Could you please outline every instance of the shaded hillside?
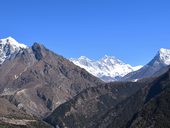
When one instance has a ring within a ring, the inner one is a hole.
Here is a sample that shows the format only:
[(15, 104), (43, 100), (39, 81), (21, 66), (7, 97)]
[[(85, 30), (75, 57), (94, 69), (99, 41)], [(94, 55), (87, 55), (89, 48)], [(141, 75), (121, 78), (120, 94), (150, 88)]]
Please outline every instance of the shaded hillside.
[[(112, 83), (95, 87), (93, 87), (83, 91), (78, 95), (68, 102), (65, 103), (58, 107), (49, 117), (45, 119), (46, 121), (54, 126), (58, 125), (61, 128), (65, 127), (74, 128), (81, 128), (85, 127), (92, 128), (99, 128), (97, 127), (105, 128), (110, 126), (108, 125), (115, 126), (117, 123), (116, 128), (120, 128), (118, 127), (123, 125), (121, 121), (124, 119), (127, 124), (128, 120), (131, 117), (125, 117), (122, 113), (124, 109), (131, 109), (126, 104), (132, 103), (131, 105), (135, 105), (133, 103), (135, 103), (138, 99), (138, 95), (144, 95), (139, 93), (135, 94), (141, 89), (140, 88), (145, 86), (147, 84), (139, 83), (133, 83), (129, 82), (125, 83), (121, 82), (116, 82), (118, 83)], [(129, 99), (129, 101), (125, 102), (125, 100), (132, 96), (132, 95), (137, 94)], [(127, 113), (132, 112), (131, 115), (132, 117), (135, 111), (132, 110)], [(137, 102), (135, 108), (136, 107), (138, 111), (138, 102)], [(116, 119), (114, 123), (114, 125), (112, 125), (113, 121), (113, 119)], [(126, 112), (129, 110), (125, 110)]]
[[(131, 83), (129, 82), (117, 82), (103, 85), (96, 87), (90, 88), (81, 92), (81, 93), (68, 102), (65, 103), (60, 106), (47, 118), (44, 120), (46, 121), (54, 126), (58, 125), (61, 128), (67, 127), (72, 128), (72, 127), (77, 128), (87, 128), (85, 127), (92, 128), (122, 128), (131, 127), (133, 123), (134, 128), (136, 128), (138, 125), (134, 124), (134, 122), (139, 121), (140, 124), (146, 124), (142, 120), (138, 119), (138, 113), (141, 109), (145, 109), (145, 105), (149, 104), (153, 105), (152, 100), (158, 98), (156, 97), (163, 94), (162, 98), (158, 104), (156, 99), (155, 106), (152, 110), (148, 110), (145, 114), (151, 113), (151, 118), (147, 118), (151, 120), (154, 115), (153, 109), (155, 113), (155, 107), (162, 115), (157, 119), (165, 118), (165, 120), (163, 121), (157, 121), (159, 127), (168, 126), (169, 120), (169, 114), (165, 114), (169, 112), (169, 105), (169, 96), (170, 76), (170, 71), (169, 71), (158, 78), (152, 79), (144, 79), (138, 82)], [(150, 124), (154, 125), (155, 123), (154, 121), (150, 121)], [(162, 125), (164, 121), (167, 123), (166, 125)], [(143, 128), (147, 126), (148, 125), (144, 125)], [(139, 128), (141, 127), (139, 124)]]
[[(162, 75), (157, 78), (149, 78), (138, 81), (139, 82), (144, 83), (142, 84), (146, 83), (146, 86), (142, 86), (137, 92), (130, 96), (120, 103), (115, 107), (109, 110), (98, 123), (97, 127), (102, 128), (130, 128), (128, 127), (137, 128), (168, 128), (169, 126), (170, 114), (169, 116), (170, 104), (170, 69), (169, 71)], [(142, 113), (141, 111), (142, 108)]]
[[(159, 82), (157, 83), (153, 86), (152, 87), (149, 94), (148, 93), (148, 98), (150, 98), (146, 100), (148, 101), (142, 109), (138, 114), (136, 118), (133, 121), (131, 128), (169, 128), (170, 126), (170, 70), (169, 72), (165, 74), (158, 79)], [(152, 91), (155, 89), (157, 91)], [(155, 93), (152, 92), (157, 92), (157, 94)], [(159, 85), (159, 89), (158, 87)]]

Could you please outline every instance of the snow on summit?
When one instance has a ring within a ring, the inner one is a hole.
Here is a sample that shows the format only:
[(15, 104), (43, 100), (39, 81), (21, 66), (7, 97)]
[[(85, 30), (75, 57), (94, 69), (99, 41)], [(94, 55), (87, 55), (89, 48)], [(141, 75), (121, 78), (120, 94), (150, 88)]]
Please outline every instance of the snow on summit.
[(1, 39), (0, 40), (0, 64), (1, 64), (7, 59), (14, 55), (15, 55), (22, 50), (27, 48), (27, 46), (23, 44), (19, 43), (14, 39), (11, 37), (7, 37), (9, 38)]
[(9, 38), (1, 39), (0, 42), (1, 45), (9, 44), (14, 47), (23, 48), (27, 48), (27, 46), (25, 44), (19, 43), (13, 38), (11, 37), (7, 37)]
[(161, 48), (158, 53), (160, 57), (160, 60), (163, 62), (165, 63), (163, 64), (170, 65), (170, 49)]
[[(161, 65), (167, 66), (165, 65), (170, 65), (170, 49), (161, 48), (158, 52), (154, 59), (146, 65), (144, 66), (138, 66), (134, 67), (130, 65), (125, 63), (113, 56), (108, 56), (106, 55), (102, 58), (96, 61), (91, 60), (84, 56), (81, 57), (77, 59), (70, 59), (73, 63), (85, 69), (90, 73), (99, 78), (105, 81), (112, 81), (119, 80), (123, 77), (132, 72), (139, 70), (140, 71), (138, 72), (143, 71), (142, 74), (146, 73), (145, 69), (151, 66), (153, 68), (149, 68), (155, 71), (157, 71), (163, 66)], [(152, 73), (154, 71), (150, 71)], [(149, 72), (148, 70), (147, 71)]]
[(113, 56), (111, 56), (105, 55), (104, 57), (96, 61), (90, 59), (84, 56), (81, 56), (81, 57), (77, 59), (71, 58), (70, 61), (71, 61), (78, 66), (85, 69), (90, 73), (99, 78), (105, 81), (112, 81), (119, 80), (120, 78), (133, 71), (135, 71), (141, 68), (143, 66), (132, 67), (131, 65), (123, 63), (122, 61)]

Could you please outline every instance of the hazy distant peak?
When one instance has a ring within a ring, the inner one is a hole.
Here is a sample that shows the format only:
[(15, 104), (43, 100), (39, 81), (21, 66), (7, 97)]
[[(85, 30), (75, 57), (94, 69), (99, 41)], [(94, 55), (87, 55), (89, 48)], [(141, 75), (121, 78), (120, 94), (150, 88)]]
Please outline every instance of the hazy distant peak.
[(77, 59), (81, 60), (84, 60), (91, 61), (88, 57), (84, 56), (81, 56)]
[(104, 60), (107, 59), (118, 59), (114, 56), (106, 55), (103, 56), (105, 57), (100, 58)]
[(101, 61), (108, 64), (125, 64), (120, 60), (118, 59), (114, 56), (110, 56), (106, 55), (99, 60)]
[(105, 81), (113, 81), (118, 80), (122, 77), (130, 72), (135, 71), (141, 68), (143, 66), (132, 67), (131, 65), (123, 63), (122, 61), (113, 56), (110, 56), (106, 55), (100, 59), (95, 61), (96, 60), (91, 60), (88, 58), (84, 56), (81, 56), (81, 57), (77, 59), (75, 58), (71, 58), (70, 61), (71, 61), (78, 66), (85, 69), (90, 73), (99, 78)]

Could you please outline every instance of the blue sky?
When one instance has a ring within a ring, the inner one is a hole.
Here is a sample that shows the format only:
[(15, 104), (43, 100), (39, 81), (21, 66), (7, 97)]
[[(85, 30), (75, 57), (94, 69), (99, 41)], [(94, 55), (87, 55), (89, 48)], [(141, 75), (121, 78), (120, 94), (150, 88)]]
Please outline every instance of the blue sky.
[(0, 38), (11, 36), (20, 42), (22, 42), (30, 46), (35, 42), (39, 42), (55, 52), (68, 58), (73, 57), (77, 57), (84, 55), (93, 59), (98, 59), (106, 54), (109, 55), (113, 55), (127, 63), (133, 65), (146, 64), (156, 53), (161, 47), (166, 48), (170, 48), (170, 0), (0, 0)]

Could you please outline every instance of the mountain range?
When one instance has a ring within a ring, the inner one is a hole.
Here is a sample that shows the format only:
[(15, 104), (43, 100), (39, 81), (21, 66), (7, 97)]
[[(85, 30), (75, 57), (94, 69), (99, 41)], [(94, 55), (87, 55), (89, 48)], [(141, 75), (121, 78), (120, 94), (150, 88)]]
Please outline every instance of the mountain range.
[(138, 66), (134, 67), (128, 64), (126, 64), (120, 60), (115, 57), (106, 55), (102, 58), (100, 60), (94, 61), (84, 56), (79, 57), (81, 58), (75, 59), (71, 58), (70, 61), (71, 61), (75, 64), (85, 69), (90, 73), (104, 81), (108, 82), (111, 81), (123, 81), (121, 80), (128, 81), (135, 81), (139, 79), (155, 76), (153, 75), (161, 69), (170, 65), (170, 49), (167, 49), (161, 48), (153, 59), (147, 64), (143, 66)]
[[(89, 72), (73, 63), (74, 59), (69, 60), (51, 51), (41, 44), (35, 43), (30, 47), (20, 43), (10, 37), (5, 39), (0, 40), (0, 53), (1, 57), (0, 72), (0, 127), (5, 128), (67, 128), (146, 128), (166, 128), (170, 127), (170, 121), (169, 108), (170, 104), (169, 95), (170, 82), (169, 49), (160, 49), (160, 50), (152, 61), (135, 72), (135, 68), (113, 57), (106, 56), (97, 62), (91, 60), (84, 57), (79, 58), (88, 60), (90, 64), (83, 61), (90, 69), (91, 63), (95, 65), (100, 64), (104, 66), (105, 71), (104, 75), (109, 74), (109, 70), (106, 70), (107, 68), (111, 70), (114, 69), (114, 74), (117, 70), (122, 72), (117, 72), (118, 78), (108, 78), (115, 81), (109, 83), (107, 78), (104, 83), (104, 81), (95, 76)], [(124, 73), (126, 69), (128, 70)]]
[(128, 64), (126, 64), (120, 60), (113, 56), (109, 56), (105, 55), (104, 57), (96, 61), (94, 61), (84, 56), (82, 56), (79, 58), (78, 59), (72, 58), (69, 60), (71, 61), (75, 64), (85, 69), (90, 73), (104, 81), (108, 82), (109, 81), (114, 81), (119, 80), (124, 76), (131, 72), (135, 71), (141, 68), (143, 66), (138, 66), (134, 67)]
[[(82, 56), (78, 59), (72, 58), (68, 59), (76, 65), (82, 68), (83, 68), (91, 74), (97, 77), (106, 82), (115, 81), (135, 81), (139, 79), (150, 77), (154, 76), (154, 73), (159, 72), (160, 69), (164, 69), (162, 68), (165, 67), (170, 64), (170, 49), (167, 49), (161, 48), (153, 59), (147, 64), (143, 66), (136, 66), (134, 67), (129, 64), (127, 64), (113, 56), (110, 56), (106, 55), (102, 58), (96, 61), (90, 59), (84, 56)], [(25, 49), (29, 49), (29, 47), (21, 43), (19, 43), (14, 39), (12, 37), (8, 37), (8, 38), (0, 40), (1, 44), (0, 53), (0, 64), (1, 64), (7, 59), (14, 57), (20, 52)]]

